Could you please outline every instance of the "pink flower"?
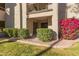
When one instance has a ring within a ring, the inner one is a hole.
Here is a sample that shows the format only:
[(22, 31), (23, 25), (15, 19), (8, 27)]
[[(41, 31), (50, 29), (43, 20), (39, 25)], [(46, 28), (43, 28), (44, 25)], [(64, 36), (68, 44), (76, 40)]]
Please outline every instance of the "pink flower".
[(60, 27), (62, 30), (62, 35), (67, 36), (65, 35), (73, 34), (71, 33), (75, 32), (76, 29), (79, 29), (79, 20), (74, 18), (69, 18), (67, 19), (63, 20), (65, 19), (60, 20)]

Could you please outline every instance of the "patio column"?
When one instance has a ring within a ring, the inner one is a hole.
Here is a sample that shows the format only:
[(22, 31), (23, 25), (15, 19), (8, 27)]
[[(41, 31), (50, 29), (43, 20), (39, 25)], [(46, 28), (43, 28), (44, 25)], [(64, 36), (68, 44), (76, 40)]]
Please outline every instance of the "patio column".
[(20, 3), (17, 3), (14, 10), (15, 14), (14, 15), (14, 27), (16, 28), (20, 28), (21, 24), (20, 23)]
[(52, 27), (53, 31), (55, 31), (57, 35), (56, 38), (57, 36), (57, 41), (58, 39), (58, 4), (53, 4), (53, 9), (52, 22)]
[(22, 28), (27, 28), (27, 4), (26, 3), (22, 3)]
[(58, 5), (59, 4), (56, 3), (52, 4), (52, 10), (53, 8), (52, 14), (52, 18), (50, 19), (53, 19), (49, 22), (51, 22), (51, 26), (47, 26), (52, 29), (54, 29), (52, 30), (56, 33), (54, 33), (55, 39), (59, 40), (58, 39)]

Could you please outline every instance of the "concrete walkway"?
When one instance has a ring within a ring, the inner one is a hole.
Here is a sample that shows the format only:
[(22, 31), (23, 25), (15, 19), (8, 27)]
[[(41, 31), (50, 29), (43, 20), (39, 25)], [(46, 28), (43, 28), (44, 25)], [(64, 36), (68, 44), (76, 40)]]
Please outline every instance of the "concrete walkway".
[(29, 38), (31, 39), (21, 40), (16, 41), (18, 42), (28, 44), (30, 44), (40, 46), (50, 47), (55, 48), (69, 48), (74, 44), (77, 42), (79, 42), (79, 39), (73, 40), (63, 40), (57, 41), (59, 40), (54, 40), (50, 42), (43, 42), (41, 41), (37, 38)]
[(51, 47), (49, 46), (56, 42), (58, 41), (56, 40), (54, 40), (50, 42), (43, 42), (41, 41), (37, 38), (29, 38), (31, 39), (27, 39), (23, 40), (24, 39), (20, 40), (17, 40), (17, 42), (28, 44), (30, 44), (40, 46)]
[(61, 41), (54, 45), (53, 47), (56, 48), (69, 48), (74, 44), (77, 42), (74, 40), (61, 40)]

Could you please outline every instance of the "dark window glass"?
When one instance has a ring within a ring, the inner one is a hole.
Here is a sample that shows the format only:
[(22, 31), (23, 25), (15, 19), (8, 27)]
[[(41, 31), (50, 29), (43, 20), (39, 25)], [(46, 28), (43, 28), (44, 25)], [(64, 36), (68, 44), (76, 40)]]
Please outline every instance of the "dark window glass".
[(5, 21), (0, 21), (0, 28), (4, 28), (5, 26)]

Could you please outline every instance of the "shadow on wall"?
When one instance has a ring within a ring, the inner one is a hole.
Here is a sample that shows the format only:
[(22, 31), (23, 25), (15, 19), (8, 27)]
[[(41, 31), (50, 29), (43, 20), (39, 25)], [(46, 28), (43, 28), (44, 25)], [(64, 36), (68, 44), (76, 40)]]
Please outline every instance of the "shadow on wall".
[(22, 28), (22, 3), (20, 3), (20, 28)]
[[(53, 40), (56, 40), (57, 38), (57, 33), (56, 32), (52, 30), (53, 34)], [(48, 26), (52, 26), (52, 17), (49, 17), (48, 24)]]
[(14, 9), (16, 5), (16, 3), (7, 3), (5, 4), (6, 14), (6, 25), (4, 26), (9, 27), (11, 28), (14, 27), (14, 17), (15, 13), (14, 15)]
[(66, 3), (59, 3), (58, 6), (58, 16), (59, 14), (58, 19), (60, 19), (58, 20), (63, 19), (67, 17), (67, 13), (66, 9), (67, 11), (66, 7)]
[[(58, 4), (58, 22), (62, 19), (64, 19), (67, 18), (67, 9), (66, 9), (67, 7), (66, 7), (66, 3), (60, 3)], [(59, 35), (59, 40), (61, 38), (61, 32), (60, 32), (61, 29), (60, 29), (60, 26), (58, 25), (59, 28), (59, 34), (58, 34)], [(59, 24), (59, 23), (58, 23)]]
[(53, 40), (57, 40), (57, 34), (54, 30), (53, 33)]

